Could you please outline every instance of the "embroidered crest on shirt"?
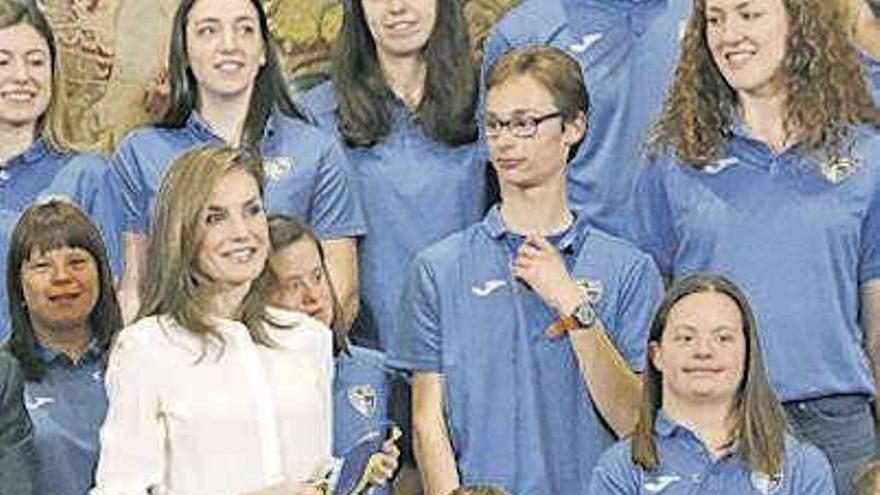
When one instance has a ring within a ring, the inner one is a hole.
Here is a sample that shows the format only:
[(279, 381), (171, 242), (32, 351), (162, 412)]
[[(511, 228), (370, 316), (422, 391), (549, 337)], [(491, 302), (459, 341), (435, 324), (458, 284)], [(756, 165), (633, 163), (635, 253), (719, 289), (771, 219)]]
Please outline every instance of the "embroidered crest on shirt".
[(739, 159), (735, 157), (727, 157), (718, 160), (711, 164), (707, 165), (701, 169), (703, 172), (711, 174), (716, 174), (726, 169), (739, 163)]
[(577, 53), (583, 53), (585, 52), (603, 37), (603, 33), (598, 32), (585, 35), (582, 37), (580, 42), (571, 44), (569, 48), (572, 52)]
[(681, 477), (674, 474), (664, 475), (649, 476), (645, 481), (643, 485), (645, 490), (651, 493), (660, 493), (673, 483), (681, 481)]
[(854, 173), (858, 167), (859, 163), (855, 158), (849, 157), (841, 157), (820, 166), (822, 173), (827, 180), (835, 184), (839, 183), (843, 181)]
[(506, 286), (506, 281), (498, 279), (493, 279), (487, 281), (482, 284), (482, 286), (478, 285), (474, 285), (471, 290), (476, 295), (480, 297), (484, 297), (488, 296), (495, 291), (500, 288)]
[(31, 410), (36, 410), (41, 408), (42, 406), (55, 403), (55, 399), (50, 397), (25, 397), (25, 403), (26, 409)]
[(294, 168), (294, 162), (292, 158), (288, 156), (278, 156), (276, 157), (265, 157), (263, 161), (264, 169), (266, 177), (270, 180), (276, 181)]
[(369, 418), (374, 415), (377, 405), (377, 395), (373, 386), (369, 385), (356, 385), (348, 388), (347, 393), (349, 402), (354, 409), (364, 417)]
[(771, 475), (759, 472), (752, 472), (750, 479), (753, 488), (759, 493), (763, 495), (771, 495), (779, 491), (782, 485), (784, 477), (781, 473), (776, 475)]

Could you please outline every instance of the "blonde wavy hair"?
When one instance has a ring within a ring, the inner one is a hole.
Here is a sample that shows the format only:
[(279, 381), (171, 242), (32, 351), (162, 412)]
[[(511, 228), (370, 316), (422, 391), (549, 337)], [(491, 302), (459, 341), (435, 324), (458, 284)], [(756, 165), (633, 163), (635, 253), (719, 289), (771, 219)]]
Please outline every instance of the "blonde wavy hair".
[[(835, 159), (841, 156), (855, 126), (867, 124), (880, 129), (880, 112), (876, 107), (862, 63), (850, 37), (848, 9), (842, 3), (825, 0), (782, 0), (791, 22), (786, 54), (781, 71), (787, 94), (784, 115), (784, 126), (788, 135), (795, 137), (807, 153), (825, 159)], [(671, 153), (682, 163), (700, 169), (721, 158), (736, 117), (737, 101), (735, 92), (725, 80), (714, 62), (706, 40), (706, 0), (695, 0), (693, 12), (686, 28), (677, 69), (660, 117), (653, 127), (648, 140), (648, 152), (652, 154)]]

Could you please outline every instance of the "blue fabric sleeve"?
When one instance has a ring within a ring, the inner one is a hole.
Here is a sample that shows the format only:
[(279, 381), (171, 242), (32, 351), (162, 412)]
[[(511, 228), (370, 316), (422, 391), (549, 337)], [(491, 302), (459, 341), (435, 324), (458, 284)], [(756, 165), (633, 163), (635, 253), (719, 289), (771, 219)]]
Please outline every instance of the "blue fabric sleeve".
[(366, 226), (363, 212), (346, 157), (339, 144), (328, 139), (329, 145), (320, 159), (313, 198), (311, 223), (314, 227), (317, 234), (323, 239), (360, 236), (366, 233)]
[(436, 278), (431, 266), (420, 255), (411, 265), (409, 275), (405, 283), (399, 308), (398, 334), (388, 351), (389, 365), (396, 368), (414, 371), (442, 372), (442, 329), (440, 323), (440, 302)]
[(878, 278), (880, 278), (880, 185), (877, 185), (874, 190), (874, 194), (862, 227), (861, 236), (859, 278), (861, 282)]
[(138, 157), (137, 146), (133, 136), (129, 135), (118, 144), (116, 152), (113, 157), (111, 171), (107, 177), (107, 191), (111, 196), (110, 200), (117, 211), (122, 222), (118, 227), (124, 232), (146, 232), (148, 227), (149, 205), (140, 162)]
[(677, 243), (664, 177), (667, 165), (659, 161), (651, 160), (641, 166), (633, 187), (630, 210), (634, 218), (630, 223), (631, 228), (630, 237), (637, 246), (652, 256), (664, 277), (671, 277), (673, 268), (674, 256)]
[(33, 448), (33, 433), (31, 423), (23, 402), (23, 378), (13, 357), (5, 352), (0, 352), (0, 495), (28, 495), (33, 493), (33, 468), (35, 460)]
[(817, 448), (810, 444), (800, 443), (793, 453), (790, 449), (788, 453), (789, 458), (791, 485), (789, 492), (801, 495), (835, 495), (835, 488), (830, 464), (825, 455)]
[(638, 262), (631, 265), (623, 280), (620, 297), (617, 307), (617, 320), (620, 324), (618, 328), (610, 332), (616, 347), (633, 371), (640, 372), (644, 370), (646, 363), (646, 351), (649, 329), (655, 308), (662, 297), (664, 290), (663, 282), (658, 270), (649, 257), (643, 255)]
[(640, 486), (637, 468), (632, 461), (630, 455), (630, 441), (621, 441), (611, 447), (601, 456), (594, 469), (588, 495), (638, 495)]

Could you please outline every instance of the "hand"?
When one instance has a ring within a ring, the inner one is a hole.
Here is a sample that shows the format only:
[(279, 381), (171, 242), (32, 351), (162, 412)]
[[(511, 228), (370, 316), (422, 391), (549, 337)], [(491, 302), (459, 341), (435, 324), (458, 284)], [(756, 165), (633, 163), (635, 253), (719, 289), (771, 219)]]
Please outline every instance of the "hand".
[(561, 256), (554, 246), (547, 241), (543, 236), (532, 233), (527, 235), (512, 264), (512, 272), (515, 277), (528, 284), (546, 303), (557, 311), (560, 316), (571, 314), (583, 298), (582, 291), (578, 285), (568, 272)]
[(293, 482), (285, 482), (255, 491), (247, 492), (241, 495), (322, 495), (322, 493), (313, 483)]
[(401, 435), (401, 431), (396, 427), (392, 430), (391, 437), (384, 442), (381, 451), (373, 455), (370, 461), (370, 482), (375, 485), (381, 486), (391, 479), (397, 469), (400, 452), (396, 444)]

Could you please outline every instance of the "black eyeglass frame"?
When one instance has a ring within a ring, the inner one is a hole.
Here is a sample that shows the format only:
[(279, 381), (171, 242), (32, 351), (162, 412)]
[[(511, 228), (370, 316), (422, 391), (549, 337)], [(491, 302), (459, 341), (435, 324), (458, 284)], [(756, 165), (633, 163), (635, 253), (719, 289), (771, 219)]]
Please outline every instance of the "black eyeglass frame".
[[(516, 117), (506, 120), (485, 118), (483, 128), (486, 138), (498, 138), (505, 130), (515, 137), (525, 139), (531, 138), (536, 135), (541, 124), (548, 120), (559, 117), (563, 117), (562, 113), (557, 110), (546, 114), (534, 117), (530, 116)], [(527, 132), (520, 131), (519, 134), (512, 125), (516, 122), (527, 124), (520, 129), (527, 129)], [(495, 128), (490, 128), (489, 123), (492, 123)]]

